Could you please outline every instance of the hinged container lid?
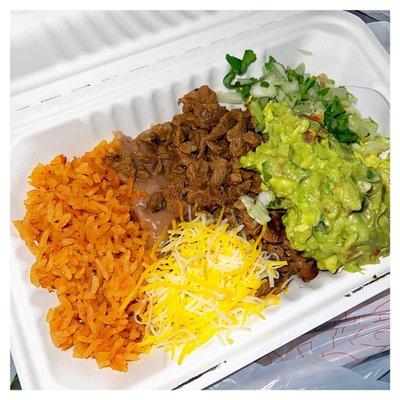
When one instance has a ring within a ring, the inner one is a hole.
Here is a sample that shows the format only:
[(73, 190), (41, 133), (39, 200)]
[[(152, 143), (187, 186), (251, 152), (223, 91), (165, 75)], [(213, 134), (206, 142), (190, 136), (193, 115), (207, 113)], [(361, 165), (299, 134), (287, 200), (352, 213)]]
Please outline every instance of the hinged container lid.
[[(138, 69), (151, 63), (171, 56), (171, 44), (176, 40), (185, 39), (185, 43), (180, 43), (179, 52), (189, 51), (209, 43), (209, 32), (213, 29), (213, 38), (217, 41), (249, 29), (262, 21), (266, 24), (273, 22), (295, 13), (295, 11), (131, 11), (107, 10), (109, 11), (33, 11), (13, 12), (11, 22), (11, 111), (16, 112), (59, 97), (76, 90), (111, 79), (121, 73), (121, 60), (130, 60), (130, 70)], [(196, 43), (189, 40), (190, 36), (201, 33), (205, 34), (197, 37)]]
[[(11, 218), (16, 219), (23, 214), (23, 200), (28, 189), (26, 178), (36, 163), (49, 161), (56, 154), (62, 153), (70, 157), (82, 153), (116, 129), (134, 136), (153, 123), (169, 120), (176, 110), (178, 97), (197, 86), (207, 84), (215, 90), (222, 89), (222, 79), (227, 68), (225, 53), (238, 54), (247, 48), (253, 49), (259, 57), (254, 67), (260, 68), (267, 54), (272, 54), (284, 64), (296, 65), (305, 58), (297, 49), (308, 49), (314, 54), (305, 60), (309, 73), (323, 73), (336, 78), (338, 84), (369, 87), (389, 97), (389, 57), (370, 30), (357, 18), (346, 12), (307, 12), (287, 17), (287, 12), (263, 12), (249, 13), (163, 43), (156, 44), (116, 59), (110, 55), (117, 47), (111, 47), (107, 61), (85, 69), (84, 64), (73, 73), (57, 76), (49, 64), (34, 72), (28, 70), (17, 79), (26, 79), (25, 89), (12, 95), (13, 106), (27, 102), (27, 108), (12, 113), (11, 160)], [(132, 364), (127, 374), (118, 374), (114, 371), (98, 370), (94, 360), (74, 360), (69, 352), (61, 352), (51, 344), (42, 310), (52, 306), (54, 297), (31, 286), (27, 273), (32, 257), (13, 229), (12, 233), (11, 302), (12, 330), (11, 347), (23, 388), (127, 389), (138, 388), (204, 388), (335, 316), (389, 287), (389, 258), (368, 269), (362, 274), (322, 274), (308, 284), (295, 279), (278, 308), (268, 310), (268, 321), (256, 320), (251, 322), (251, 333), (244, 331), (234, 332), (234, 344), (222, 347), (216, 339), (190, 355), (182, 366), (170, 361), (164, 353), (156, 352)], [(39, 74), (46, 82), (34, 86), (33, 82)], [(363, 65), (362, 75), (354, 66)], [(376, 112), (376, 102), (371, 105)], [(362, 107), (362, 113), (370, 110)], [(59, 94), (52, 99), (49, 95)]]

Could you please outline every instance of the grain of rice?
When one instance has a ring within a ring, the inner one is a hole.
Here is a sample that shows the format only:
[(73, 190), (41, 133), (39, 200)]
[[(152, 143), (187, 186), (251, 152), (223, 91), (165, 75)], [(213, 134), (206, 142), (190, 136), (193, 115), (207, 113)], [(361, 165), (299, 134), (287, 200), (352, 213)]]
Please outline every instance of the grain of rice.
[(132, 297), (143, 270), (142, 263), (149, 263), (153, 261), (145, 248), (148, 236), (137, 223), (130, 220), (130, 204), (134, 195), (132, 181), (122, 183), (117, 175), (105, 162), (107, 153), (115, 151), (118, 142), (107, 143), (103, 141), (91, 151), (70, 161), (63, 155), (56, 156), (48, 165), (39, 164), (32, 172), (29, 183), (35, 188), (28, 192), (25, 202), (26, 214), (22, 220), (13, 222), (36, 259), (30, 270), (31, 283), (56, 292), (60, 305), (48, 310), (46, 317), (53, 343), (64, 350), (73, 347), (73, 356), (80, 358), (94, 358), (100, 367), (109, 367), (126, 372), (128, 361), (137, 359), (140, 351), (137, 345), (143, 334), (143, 326), (134, 321), (133, 316), (136, 299)]

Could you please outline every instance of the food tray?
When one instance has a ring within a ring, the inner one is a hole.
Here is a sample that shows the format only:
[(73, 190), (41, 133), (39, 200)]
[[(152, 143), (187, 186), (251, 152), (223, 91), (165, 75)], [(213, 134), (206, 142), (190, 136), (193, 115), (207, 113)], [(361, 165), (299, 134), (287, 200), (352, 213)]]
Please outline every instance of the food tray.
[[(257, 69), (267, 54), (272, 54), (283, 64), (296, 65), (303, 60), (311, 73), (326, 73), (340, 84), (372, 88), (389, 98), (389, 57), (365, 25), (355, 17), (343, 12), (307, 12), (290, 16), (278, 22), (272, 22), (262, 13), (229, 23), (235, 33), (232, 37), (223, 25), (161, 47), (165, 51), (169, 51), (169, 58), (152, 62), (142, 68), (131, 69), (138, 57), (126, 57), (113, 65), (121, 72), (118, 77), (85, 87), (78, 91), (72, 91), (75, 76), (62, 82), (66, 93), (46, 102), (39, 101), (12, 113), (11, 160), (11, 219), (21, 218), (24, 212), (23, 203), (28, 186), (27, 175), (38, 162), (49, 162), (56, 154), (63, 153), (69, 157), (81, 154), (103, 139), (110, 139), (112, 130), (121, 130), (126, 134), (134, 136), (152, 124), (168, 120), (178, 109), (176, 100), (191, 89), (206, 83), (214, 89), (222, 89), (221, 81), (226, 71), (225, 53), (240, 54), (247, 48), (253, 49), (259, 57)], [(107, 369), (99, 370), (94, 360), (72, 359), (72, 351), (62, 352), (52, 344), (44, 317), (46, 310), (57, 303), (55, 295), (30, 285), (28, 271), (34, 259), (12, 228), (11, 285), (11, 349), (23, 388), (48, 389), (142, 389), (203, 388), (231, 373), (337, 315), (382, 291), (389, 287), (389, 258), (382, 259), (381, 264), (367, 267), (364, 273), (321, 274), (308, 285), (295, 278), (278, 307), (266, 309), (266, 320), (252, 319), (249, 324), (251, 331), (238, 331), (233, 334), (234, 344), (223, 346), (216, 338), (189, 355), (181, 366), (170, 360), (166, 354), (158, 350), (136, 362), (131, 363), (128, 373), (120, 373)], [(99, 78), (104, 71), (102, 65), (91, 70), (91, 77)], [(155, 60), (154, 52), (160, 55), (161, 48), (147, 50), (148, 59)], [(361, 94), (362, 110), (374, 109)], [(305, 49), (312, 52), (314, 56), (305, 56), (296, 49)], [(246, 22), (246, 18), (252, 19), (246, 30), (239, 31)], [(196, 43), (203, 42), (208, 34), (208, 42), (196, 48)], [(385, 123), (385, 112), (376, 117)], [(33, 98), (39, 100), (37, 88)], [(50, 89), (59, 88), (57, 81)], [(359, 73), (361, 65), (364, 73)]]
[(41, 93), (45, 85), (57, 80), (75, 75), (79, 72), (91, 69), (142, 51), (200, 31), (209, 29), (216, 25), (236, 20), (255, 11), (232, 11), (224, 12), (216, 10), (209, 11), (179, 10), (150, 11), (146, 10), (94, 10), (64, 11), (17, 11), (12, 14), (11, 45), (11, 93), (14, 97), (19, 94), (40, 87)]

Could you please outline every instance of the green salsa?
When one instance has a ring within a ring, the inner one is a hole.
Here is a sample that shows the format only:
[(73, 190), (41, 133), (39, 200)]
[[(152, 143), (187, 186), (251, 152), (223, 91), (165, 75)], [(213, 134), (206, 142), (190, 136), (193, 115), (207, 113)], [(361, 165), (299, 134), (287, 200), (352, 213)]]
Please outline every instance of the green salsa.
[(277, 198), (274, 206), (287, 210), (283, 219), (288, 239), (295, 250), (300, 251), (316, 260), (319, 269), (335, 272), (342, 267), (349, 271), (359, 271), (361, 265), (378, 262), (379, 257), (389, 254), (389, 160), (383, 160), (372, 154), (364, 157), (362, 151), (354, 151), (350, 146), (339, 143), (335, 137), (328, 133), (316, 122), (296, 114), (286, 104), (268, 102), (263, 111), (267, 141), (240, 159), (242, 167), (259, 171), (263, 181), (261, 189), (272, 190)]

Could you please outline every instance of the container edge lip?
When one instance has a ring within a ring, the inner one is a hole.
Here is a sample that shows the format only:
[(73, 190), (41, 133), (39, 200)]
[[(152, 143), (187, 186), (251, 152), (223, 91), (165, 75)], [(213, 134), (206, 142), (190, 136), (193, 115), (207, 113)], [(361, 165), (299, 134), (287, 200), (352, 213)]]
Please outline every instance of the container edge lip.
[[(42, 114), (40, 121), (51, 119), (67, 111), (80, 109), (90, 98), (97, 97), (99, 90), (104, 90), (103, 95), (111, 100), (120, 94), (126, 92), (128, 85), (120, 82), (115, 86), (104, 89), (104, 84), (108, 82), (101, 82), (87, 89), (93, 90), (90, 95), (86, 100), (84, 91), (80, 92), (79, 95), (75, 94), (65, 102), (65, 95), (57, 97), (54, 102), (58, 104), (55, 112), (49, 111), (54, 107), (54, 103), (50, 104), (37, 104), (30, 106), (43, 111), (43, 107), (49, 107)], [(383, 68), (388, 74), (390, 65), (390, 56), (376, 38), (372, 31), (366, 25), (363, 21), (356, 16), (348, 12), (340, 10), (326, 11), (310, 10), (306, 10), (295, 14), (285, 16), (282, 20), (270, 22), (272, 25), (292, 19), (299, 19), (303, 21), (312, 18), (322, 16), (331, 18), (334, 25), (338, 25), (336, 22), (340, 16), (340, 20), (346, 19), (352, 26), (356, 26), (363, 33), (369, 36), (373, 43), (367, 43), (372, 46), (380, 53), (381, 59), (384, 63)], [(24, 110), (21, 110), (22, 114), (18, 114), (18, 110), (11, 113), (11, 131), (22, 130), (31, 124), (38, 123), (34, 116), (30, 118), (20, 120), (20, 116), (24, 117)], [(390, 83), (387, 77), (383, 83), (386, 88), (387, 85), (387, 92), (390, 93)], [(147, 66), (154, 70), (161, 61), (159, 60)], [(213, 42), (201, 47), (202, 48), (213, 46)], [(127, 73), (120, 75), (118, 79), (129, 74)], [(254, 29), (261, 29), (264, 25), (260, 25)], [(117, 61), (123, 61), (127, 58), (123, 58)], [(105, 103), (101, 100), (99, 104)], [(59, 102), (64, 100), (64, 104)], [(382, 69), (382, 65), (378, 68)], [(177, 43), (177, 40), (172, 41)], [(379, 67), (379, 62), (376, 66)], [(179, 54), (177, 57), (183, 55)]]
[[(15, 367), (20, 381), (21, 387), (24, 390), (53, 389), (67, 389), (67, 387), (63, 386), (48, 373), (48, 366), (42, 370), (37, 367), (34, 351), (32, 347), (27, 345), (27, 340), (24, 339), (25, 334), (23, 329), (19, 326), (22, 320), (17, 304), (13, 290), (11, 294), (10, 317), (10, 349)], [(12, 290), (15, 284), (11, 282), (10, 289)], [(33, 365), (29, 364), (30, 360)]]
[(379, 41), (375, 35), (365, 22), (355, 15), (349, 12), (344, 11), (345, 14), (347, 14), (347, 18), (353, 21), (355, 25), (356, 24), (369, 36), (370, 40), (372, 40), (379, 51), (384, 60), (387, 65), (388, 66), (385, 67), (390, 68), (390, 53), (387, 52), (383, 45)]
[[(26, 355), (27, 350), (21, 337), (21, 330), (17, 328), (16, 323), (20, 322), (20, 317), (16, 318), (14, 314), (12, 314), (10, 320), (10, 349), (13, 359), (16, 370), (22, 389), (36, 389), (36, 388), (33, 382), (32, 375), (28, 370), (26, 365), (27, 353)], [(13, 307), (13, 304), (10, 305)]]
[[(30, 358), (33, 350), (27, 349), (23, 339), (22, 329), (18, 329), (18, 325), (22, 320), (20, 313), (17, 313), (11, 316), (11, 331), (10, 346), (12, 353), (16, 355), (14, 360), (18, 371), (18, 365), (22, 373), (20, 374), (21, 384), (24, 389), (42, 389), (49, 383), (52, 388), (56, 387), (63, 388), (59, 381), (48, 374), (46, 376), (46, 385), (44, 383), (37, 368), (35, 374), (29, 371), (29, 365), (23, 366), (23, 362)], [(353, 24), (355, 22), (365, 33), (377, 43), (384, 53), (382, 55), (389, 68), (389, 55), (370, 30), (358, 17), (347, 12), (339, 10), (329, 12), (309, 11), (305, 11), (298, 15), (305, 14), (317, 16), (322, 14), (332, 16), (330, 17), (347, 15), (347, 19)], [(390, 286), (390, 276), (379, 285), (386, 286), (380, 292)], [(12, 292), (11, 300), (12, 300), (11, 308), (18, 308), (15, 300), (15, 296)], [(57, 118), (58, 115), (64, 112), (61, 108), (55, 115), (49, 115), (44, 118)], [(111, 100), (123, 90), (109, 91), (115, 95), (108, 97)], [(82, 102), (78, 102), (70, 107), (76, 110), (81, 106)], [(14, 137), (17, 142), (24, 138), (21, 136)], [(390, 269), (390, 262), (388, 259), (387, 264), (387, 269)], [(212, 382), (202, 386), (202, 388), (210, 385)], [(22, 128), (27, 128), (29, 121)], [(296, 17), (294, 16), (289, 16), (284, 19)], [(352, 307), (360, 303), (354, 303)], [(10, 140), (13, 141), (13, 136)]]
[[(234, 354), (232, 358), (222, 357), (229, 359), (213, 363), (217, 365), (224, 364), (220, 369), (216, 368), (216, 371), (208, 371), (206, 367), (205, 372), (186, 386), (185, 383), (189, 380), (176, 377), (167, 384), (163, 384), (155, 389), (174, 389), (181, 385), (180, 389), (202, 389), (216, 382), (217, 380), (222, 379), (218, 374), (227, 369), (226, 376), (262, 356), (259, 343), (258, 342), (250, 356), (243, 356), (241, 354)], [(54, 379), (51, 374), (41, 375), (43, 371), (39, 371), (33, 366), (32, 370), (35, 370), (36, 379), (32, 374), (27, 363), (23, 368), (17, 369), (24, 364), (21, 358), (34, 360), (32, 349), (27, 348), (21, 334), (18, 334), (15, 341), (11, 340), (11, 350), (17, 357), (14, 359), (18, 374), (21, 380), (21, 385), (25, 389), (71, 389), (63, 384), (58, 379)], [(380, 264), (370, 265), (371, 268), (378, 267), (382, 267), (379, 276), (384, 279), (376, 279), (373, 277), (366, 278), (363, 287), (370, 284), (373, 284), (372, 295), (368, 294), (363, 290), (354, 290), (358, 288), (352, 288), (349, 292), (345, 290), (348, 293), (355, 291), (349, 297), (342, 295), (339, 301), (347, 306), (341, 307), (340, 313), (352, 308), (387, 289), (390, 288), (390, 254), (382, 259)], [(284, 342), (272, 345), (270, 351), (284, 344), (289, 342), (300, 335), (304, 333), (299, 323), (295, 323), (295, 327), (296, 335), (288, 334)], [(312, 324), (312, 329), (327, 320), (324, 318), (318, 318)], [(12, 330), (17, 329), (14, 319), (17, 314), (17, 324), (20, 320), (18, 312), (12, 318)], [(335, 310), (330, 311), (328, 320), (338, 315)], [(141, 387), (129, 386), (124, 389), (149, 389), (149, 387)], [(337, 305), (332, 302), (328, 306), (329, 309), (335, 309)], [(207, 379), (200, 377), (211, 372)], [(217, 374), (214, 380), (213, 374)], [(350, 277), (352, 274), (345, 273)]]
[[(46, 79), (42, 76), (49, 74), (54, 74), (53, 78), (44, 85), (50, 84), (62, 79), (87, 71), (95, 70), (96, 68), (130, 56), (134, 56), (144, 51), (159, 47), (173, 41), (178, 40), (186, 35), (195, 35), (205, 30), (215, 28), (219, 23), (226, 24), (234, 22), (241, 17), (245, 18), (256, 13), (256, 10), (226, 10), (225, 14), (220, 10), (212, 10), (214, 13), (211, 18), (211, 22), (207, 23), (208, 18), (204, 15), (200, 17), (192, 31), (185, 31), (192, 20), (186, 20), (180, 24), (172, 27), (168, 25), (155, 32), (153, 38), (145, 33), (137, 40), (128, 40), (122, 39), (115, 47), (114, 51), (105, 43), (91, 54), (86, 54), (62, 61), (39, 70), (39, 77), (35, 80), (42, 81)], [(43, 84), (36, 84), (33, 78), (33, 83), (28, 77), (31, 75), (35, 76), (36, 72), (34, 71), (16, 78), (10, 81), (12, 95), (18, 95), (33, 89), (40, 88)], [(61, 73), (56, 70), (62, 65), (74, 68), (77, 63), (81, 64), (72, 74), (65, 68), (61, 68)], [(71, 18), (82, 17), (80, 13), (87, 10), (69, 10)], [(59, 10), (55, 10), (55, 14), (43, 23), (50, 22), (65, 16), (59, 15)], [(26, 31), (16, 32), (17, 35), (26, 35), (29, 29), (37, 29), (42, 22), (36, 23)], [(167, 34), (166, 38), (160, 39), (163, 37), (162, 33)], [(181, 10), (164, 10), (176, 12)], [(88, 61), (82, 63), (85, 58)], [(100, 10), (88, 10), (90, 11), (98, 11)], [(209, 10), (199, 10), (202, 11), (211, 11)], [(158, 10), (149, 10), (153, 12)], [(129, 46), (132, 46), (129, 51)]]
[[(327, 17), (336, 18), (340, 17), (341, 20), (346, 19), (350, 25), (355, 27), (367, 35), (381, 55), (387, 65), (385, 66), (389, 68), (390, 64), (390, 55), (385, 49), (368, 26), (362, 19), (346, 10), (313, 10), (309, 11), (305, 10), (304, 13), (300, 13), (300, 15), (304, 15), (317, 16), (322, 15)], [(289, 16), (285, 18), (296, 17), (294, 16)]]
[[(224, 363), (220, 371), (216, 370), (214, 374), (218, 375), (210, 378), (212, 379), (203, 383), (200, 375), (199, 380), (196, 379), (186, 385), (184, 384), (181, 389), (202, 389), (216, 382), (224, 377), (229, 375), (239, 369), (249, 364), (248, 360), (252, 359), (256, 360), (261, 352), (256, 350), (255, 353), (257, 353), (255, 357), (241, 357), (240, 355), (236, 358), (243, 358), (247, 360), (245, 362), (241, 361), (239, 368), (232, 368), (230, 364), (235, 361), (231, 361), (228, 363)], [(362, 296), (361, 293), (354, 297), (355, 301), (349, 302), (350, 304), (342, 311), (346, 311), (358, 305), (372, 297), (381, 293), (390, 288), (390, 274), (386, 273), (383, 279), (377, 284), (376, 288), (371, 296)], [(292, 340), (299, 336), (296, 336), (288, 341), (285, 340), (285, 343), (289, 343)], [(314, 327), (319, 326), (322, 322), (316, 324)], [(330, 319), (336, 316), (331, 313), (332, 315)], [(223, 372), (223, 369), (228, 370)], [(205, 375), (209, 372), (205, 372), (204, 375)], [(341, 299), (342, 302), (346, 300)], [(274, 348), (278, 348), (275, 345)], [(211, 371), (211, 375), (212, 373), (215, 371)]]

